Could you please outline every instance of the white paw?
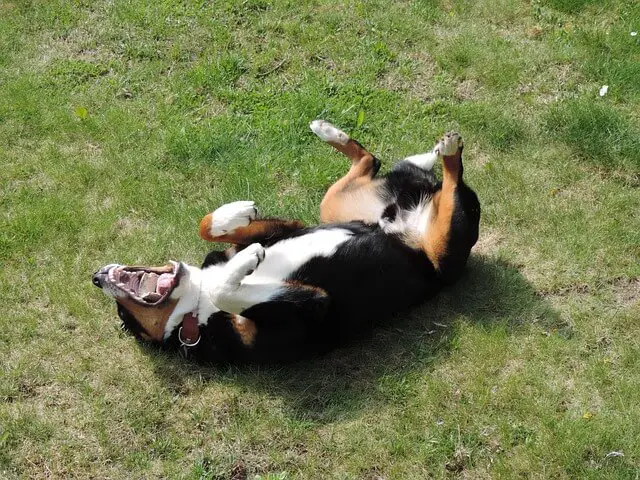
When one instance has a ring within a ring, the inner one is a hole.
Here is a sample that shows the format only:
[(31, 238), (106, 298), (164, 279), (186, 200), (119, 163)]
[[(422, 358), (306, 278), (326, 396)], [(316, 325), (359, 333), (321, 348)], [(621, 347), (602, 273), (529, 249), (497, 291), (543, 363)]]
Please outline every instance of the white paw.
[(212, 219), (210, 229), (211, 235), (216, 236), (223, 235), (238, 228), (247, 226), (256, 218), (257, 210), (253, 201), (238, 201), (222, 205), (212, 213)]
[(340, 145), (346, 145), (350, 138), (346, 133), (340, 130), (330, 123), (323, 120), (315, 120), (310, 124), (310, 128), (322, 141), (336, 143)]
[(226, 275), (227, 273), (226, 283), (230, 285), (238, 285), (244, 277), (251, 274), (265, 258), (265, 249), (260, 243), (254, 243), (239, 252), (226, 264), (225, 269)]
[(458, 133), (454, 132), (447, 132), (444, 136), (442, 140), (434, 147), (434, 152), (442, 156), (450, 156), (455, 155), (460, 147), (463, 146), (463, 142), (462, 138)]

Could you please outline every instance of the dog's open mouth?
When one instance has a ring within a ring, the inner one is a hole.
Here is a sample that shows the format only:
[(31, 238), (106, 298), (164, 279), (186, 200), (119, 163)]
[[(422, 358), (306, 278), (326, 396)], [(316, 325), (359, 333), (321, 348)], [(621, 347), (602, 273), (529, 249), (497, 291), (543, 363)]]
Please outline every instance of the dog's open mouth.
[(167, 265), (159, 267), (113, 265), (105, 267), (94, 275), (94, 283), (102, 288), (105, 283), (116, 288), (138, 303), (149, 306), (158, 305), (168, 298), (179, 283), (183, 264), (176, 262), (172, 262)]

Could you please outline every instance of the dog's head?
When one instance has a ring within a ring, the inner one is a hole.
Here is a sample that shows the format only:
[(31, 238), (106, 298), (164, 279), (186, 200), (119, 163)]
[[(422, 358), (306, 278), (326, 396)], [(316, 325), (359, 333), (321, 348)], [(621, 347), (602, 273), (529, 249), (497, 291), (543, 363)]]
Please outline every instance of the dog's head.
[(93, 275), (92, 282), (106, 294), (114, 298), (117, 304), (117, 310), (124, 327), (140, 339), (160, 343), (164, 340), (169, 320), (178, 313), (176, 309), (183, 289), (179, 288), (181, 282), (188, 273), (185, 265), (176, 261), (160, 267), (128, 266), (113, 264), (103, 267)]

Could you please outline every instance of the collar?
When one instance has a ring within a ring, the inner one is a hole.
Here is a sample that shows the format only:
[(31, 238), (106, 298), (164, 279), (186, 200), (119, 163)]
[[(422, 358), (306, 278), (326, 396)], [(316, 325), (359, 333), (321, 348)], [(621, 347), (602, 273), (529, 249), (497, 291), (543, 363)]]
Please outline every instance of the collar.
[(171, 331), (178, 327), (178, 338), (181, 350), (185, 357), (188, 356), (189, 350), (197, 346), (201, 340), (200, 323), (199, 319), (206, 321), (210, 315), (220, 310), (212, 302), (208, 294), (202, 291), (204, 285), (214, 281), (219, 274), (219, 269), (212, 266), (204, 270), (191, 266), (185, 265), (185, 276), (176, 290), (180, 295), (180, 300), (167, 325), (165, 336), (169, 336)]
[(200, 307), (200, 301), (202, 285), (202, 278), (201, 274), (197, 280), (197, 293), (194, 310), (185, 314), (182, 319), (181, 325), (178, 331), (178, 338), (181, 347), (186, 355), (189, 349), (196, 346), (200, 343), (201, 337), (198, 318)]
[(179, 341), (182, 347), (188, 348), (197, 346), (201, 339), (199, 328), (197, 313), (197, 308), (195, 313), (189, 312), (183, 316), (182, 325), (179, 327), (178, 336)]

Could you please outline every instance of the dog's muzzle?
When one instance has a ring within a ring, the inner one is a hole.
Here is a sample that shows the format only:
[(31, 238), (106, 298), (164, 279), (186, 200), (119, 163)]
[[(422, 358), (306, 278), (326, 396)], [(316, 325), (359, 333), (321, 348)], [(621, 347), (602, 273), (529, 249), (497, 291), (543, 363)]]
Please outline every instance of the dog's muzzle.
[(93, 274), (92, 283), (97, 287), (101, 289), (103, 288), (104, 282), (111, 268), (119, 265), (117, 264), (110, 264), (103, 267), (99, 270)]

